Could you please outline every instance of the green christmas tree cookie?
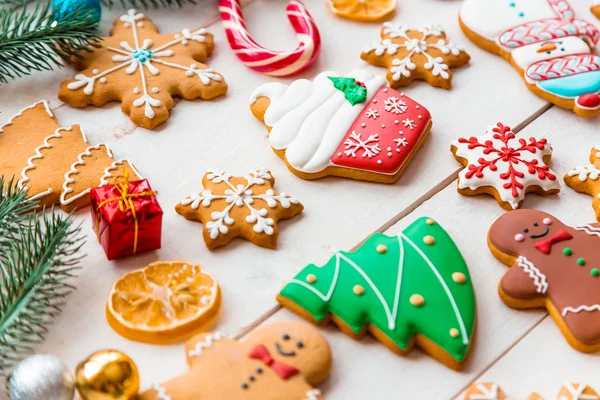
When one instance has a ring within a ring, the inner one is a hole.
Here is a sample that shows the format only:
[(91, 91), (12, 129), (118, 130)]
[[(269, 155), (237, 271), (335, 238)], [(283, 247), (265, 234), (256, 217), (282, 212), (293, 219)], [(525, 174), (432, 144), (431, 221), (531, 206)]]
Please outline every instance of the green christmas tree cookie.
[(444, 229), (431, 218), (420, 218), (397, 236), (374, 234), (356, 252), (338, 252), (324, 266), (308, 265), (289, 283), (284, 287), (278, 296), (278, 301), (284, 306), (318, 324), (327, 324), (331, 319), (346, 333), (357, 339), (368, 330), (394, 352), (405, 354), (415, 345), (451, 368), (458, 369), (467, 356), (474, 335), (476, 316), (475, 295), (467, 266), (457, 247)]

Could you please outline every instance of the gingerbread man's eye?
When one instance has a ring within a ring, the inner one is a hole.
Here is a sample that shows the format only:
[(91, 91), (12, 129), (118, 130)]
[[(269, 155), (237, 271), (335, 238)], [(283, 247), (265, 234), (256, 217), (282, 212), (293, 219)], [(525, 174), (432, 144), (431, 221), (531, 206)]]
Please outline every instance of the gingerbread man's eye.
[(283, 340), (287, 340), (286, 341), (290, 339), (290, 336), (288, 334), (284, 334), (282, 337)]
[(305, 347), (304, 346), (303, 342), (299, 341), (297, 343), (297, 347), (301, 349), (301, 348)]
[(535, 221), (533, 224), (534, 227), (537, 227), (538, 225), (537, 221), (536, 223)]
[(524, 233), (528, 233), (529, 232), (528, 228), (524, 228), (523, 231)]

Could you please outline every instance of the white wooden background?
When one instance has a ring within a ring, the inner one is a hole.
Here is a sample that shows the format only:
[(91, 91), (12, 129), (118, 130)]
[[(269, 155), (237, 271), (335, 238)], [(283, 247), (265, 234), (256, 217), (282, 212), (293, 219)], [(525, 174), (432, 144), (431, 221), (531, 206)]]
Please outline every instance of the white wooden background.
[[(214, 102), (178, 102), (167, 122), (153, 132), (134, 126), (116, 103), (100, 108), (73, 109), (55, 98), (60, 81), (74, 75), (70, 68), (24, 77), (0, 88), (0, 121), (39, 98), (48, 99), (61, 125), (82, 124), (92, 142), (108, 142), (117, 156), (131, 158), (159, 192), (159, 200), (164, 210), (163, 249), (109, 263), (94, 238), (88, 209), (76, 215), (89, 239), (76, 291), (44, 343), (35, 350), (59, 355), (71, 368), (96, 349), (116, 348), (127, 352), (140, 366), (143, 388), (186, 371), (182, 345), (152, 346), (122, 339), (105, 322), (104, 307), (109, 287), (123, 273), (157, 260), (184, 259), (199, 263), (216, 275), (223, 290), (224, 301), (217, 329), (225, 333), (243, 335), (265, 321), (298, 317), (276, 306), (275, 294), (297, 271), (310, 262), (323, 263), (338, 249), (351, 249), (375, 231), (396, 234), (420, 216), (434, 217), (448, 230), (467, 260), (474, 282), (478, 305), (478, 332), (471, 358), (462, 372), (454, 372), (415, 349), (406, 359), (395, 355), (370, 337), (355, 342), (333, 327), (323, 330), (333, 347), (335, 359), (330, 379), (321, 387), (328, 399), (449, 399), (457, 397), (472, 381), (496, 380), (513, 399), (523, 399), (534, 390), (552, 400), (564, 381), (586, 381), (600, 388), (600, 354), (585, 355), (570, 348), (544, 310), (518, 311), (507, 308), (497, 295), (497, 283), (507, 268), (494, 259), (486, 246), (486, 232), (492, 222), (503, 213), (491, 196), (465, 197), (456, 194), (456, 179), (459, 167), (449, 151), (450, 141), (462, 135), (481, 135), (488, 124), (501, 121), (529, 135), (543, 135), (551, 140), (555, 152), (551, 166), (561, 176), (575, 165), (586, 163), (590, 148), (600, 143), (600, 119), (587, 120), (548, 104), (529, 92), (511, 65), (471, 44), (458, 28), (459, 0), (399, 0), (399, 9), (394, 19), (417, 27), (429, 23), (443, 24), (450, 39), (465, 46), (472, 57), (471, 65), (454, 70), (453, 89), (449, 92), (417, 82), (404, 91), (428, 107), (435, 122), (430, 136), (400, 180), (395, 185), (380, 185), (333, 178), (307, 182), (293, 176), (269, 147), (264, 126), (251, 116), (247, 100), (255, 87), (272, 79), (245, 68), (230, 51), (217, 13), (216, 0), (203, 0), (199, 6), (187, 6), (183, 9), (148, 12), (164, 33), (204, 25), (215, 35), (216, 52), (207, 63), (225, 76), (230, 87), (227, 96)], [(266, 250), (239, 239), (219, 251), (209, 252), (202, 241), (202, 224), (187, 221), (173, 211), (176, 203), (189, 194), (199, 190), (204, 170), (218, 167), (237, 174), (266, 165), (277, 179), (276, 188), (294, 194), (306, 206), (303, 215), (282, 223), (277, 251)], [(359, 57), (361, 49), (378, 38), (380, 24), (361, 24), (336, 18), (328, 10), (324, 0), (305, 0), (321, 31), (323, 42), (321, 58), (302, 77), (312, 78), (321, 70), (336, 70), (342, 74), (365, 64)], [(271, 48), (287, 48), (297, 43), (285, 15), (286, 0), (246, 0), (245, 13), (248, 26), (257, 40)], [(578, 194), (563, 185), (560, 195), (547, 197), (527, 196), (525, 207), (538, 207), (573, 225), (594, 220), (590, 197)], [(571, 0), (581, 17), (598, 22), (589, 12), (590, 0)], [(102, 28), (105, 33), (122, 10), (104, 11)]]

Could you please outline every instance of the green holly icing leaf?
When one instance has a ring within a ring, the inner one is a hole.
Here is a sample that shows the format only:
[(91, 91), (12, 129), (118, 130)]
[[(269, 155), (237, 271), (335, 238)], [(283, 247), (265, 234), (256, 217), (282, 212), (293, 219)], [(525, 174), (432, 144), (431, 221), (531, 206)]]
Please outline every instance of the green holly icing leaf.
[(367, 90), (363, 83), (357, 81), (353, 78), (343, 77), (333, 77), (329, 76), (328, 78), (332, 81), (335, 88), (343, 92), (345, 97), (353, 106), (359, 103), (366, 101), (367, 95)]
[(457, 247), (444, 229), (431, 219), (422, 217), (397, 236), (374, 234), (356, 252), (339, 252), (323, 266), (308, 265), (289, 283), (280, 292), (279, 299), (283, 304), (291, 302), (310, 313), (317, 322), (322, 321), (331, 312), (357, 333), (362, 331), (368, 324), (372, 324), (404, 351), (415, 334), (420, 334), (443, 349), (460, 363), (467, 355), (474, 331), (476, 309), (474, 291), (467, 266)]

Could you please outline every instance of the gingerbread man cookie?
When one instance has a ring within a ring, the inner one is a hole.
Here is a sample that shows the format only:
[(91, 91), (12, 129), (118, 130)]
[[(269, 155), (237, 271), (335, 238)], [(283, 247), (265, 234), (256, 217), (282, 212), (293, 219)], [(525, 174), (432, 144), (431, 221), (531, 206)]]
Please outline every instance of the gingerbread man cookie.
[(363, 51), (361, 55), (362, 59), (373, 65), (388, 68), (387, 79), (391, 87), (395, 88), (408, 85), (414, 80), (418, 79), (427, 81), (432, 86), (447, 89), (451, 88), (452, 73), (450, 68), (459, 67), (468, 63), (470, 58), (463, 48), (448, 40), (442, 27), (438, 25), (427, 25), (418, 29), (412, 29), (403, 24), (386, 22), (381, 29), (381, 42), (372, 44)]
[(564, 180), (567, 185), (578, 192), (593, 195), (592, 206), (596, 214), (596, 219), (600, 222), (600, 168), (600, 146), (596, 146), (591, 149), (590, 158), (591, 165), (575, 167), (564, 176)]
[(273, 323), (259, 328), (249, 334), (247, 338), (240, 342), (218, 334), (201, 334), (189, 341), (185, 346), (189, 372), (172, 379), (141, 394), (140, 400), (198, 400), (202, 399), (253, 400), (324, 400), (320, 390), (315, 388), (328, 377), (332, 361), (331, 350), (325, 338), (312, 326), (303, 322), (287, 321)]
[(213, 37), (204, 29), (190, 30), (186, 28), (176, 34), (159, 34), (158, 29), (147, 16), (132, 9), (115, 20), (111, 36), (104, 38), (99, 48), (90, 53), (83, 53), (81, 58), (72, 58), (73, 67), (81, 71), (74, 78), (62, 83), (58, 95), (59, 99), (73, 106), (82, 107), (89, 105), (101, 106), (110, 101), (121, 101), (123, 113), (130, 116), (131, 122), (151, 130), (168, 119), (170, 109), (174, 106), (173, 96), (180, 96), (188, 100), (200, 99), (207, 100), (226, 94), (227, 86), (222, 76), (214, 71), (203, 63), (212, 53), (214, 46)]
[(357, 340), (369, 332), (395, 353), (406, 356), (415, 345), (437, 360), (454, 369), (459, 369), (468, 356), (475, 331), (476, 314), (475, 295), (467, 266), (460, 252), (448, 234), (437, 222), (430, 218), (420, 218), (397, 236), (374, 234), (355, 252), (338, 252), (323, 266), (310, 264), (297, 274), (281, 291), (277, 297), (279, 303), (310, 321), (325, 327), (331, 320), (345, 333)]
[(41, 206), (48, 206), (57, 203), (67, 212), (90, 204), (89, 193), (91, 188), (110, 184), (127, 170), (134, 176), (141, 177), (134, 165), (128, 160), (114, 161), (111, 149), (105, 144), (91, 145), (80, 125), (60, 127), (46, 101), (42, 100), (24, 108), (0, 127), (0, 175), (8, 179), (13, 177), (17, 180), (19, 188), (26, 189), (29, 197), (37, 200)]
[(515, 308), (532, 308), (545, 307), (553, 318), (567, 340), (575, 348), (584, 352), (600, 351), (600, 257), (597, 249), (600, 244), (600, 223), (572, 227), (565, 225), (553, 216), (537, 210), (516, 210), (501, 216), (491, 227), (488, 233), (488, 244), (495, 257), (505, 264), (512, 267), (504, 276), (499, 285), (499, 293), (503, 301), (509, 306)]
[(528, 192), (532, 192), (542, 195), (559, 193), (560, 185), (554, 172), (546, 165), (550, 160), (552, 152), (552, 147), (545, 138), (540, 139), (532, 138), (518, 138), (509, 127), (497, 122), (496, 126), (489, 127), (484, 135), (479, 137), (460, 138), (452, 143), (451, 150), (457, 160), (466, 167), (460, 172), (458, 182), (458, 192), (464, 195), (477, 195), (483, 193), (491, 194), (495, 197), (501, 207), (507, 210), (519, 208)]
[(266, 168), (251, 171), (242, 177), (235, 177), (224, 171), (210, 171), (206, 173), (203, 179), (204, 190), (197, 194), (193, 194), (187, 197), (176, 206), (176, 211), (187, 219), (201, 221), (204, 225), (203, 235), (207, 247), (211, 250), (227, 244), (234, 238), (240, 236), (262, 247), (275, 248), (278, 234), (277, 221), (290, 218), (302, 212), (303, 206), (297, 199), (285, 193), (278, 193), (273, 190), (275, 180)]
[(592, 117), (600, 114), (600, 56), (594, 54), (593, 50), (600, 40), (600, 30), (588, 21), (576, 19), (574, 11), (567, 0), (520, 0), (516, 1), (496, 0), (465, 0), (460, 13), (460, 24), (468, 38), (483, 49), (500, 55), (512, 64), (523, 77), (529, 90), (547, 101), (564, 108), (571, 109), (578, 114), (585, 117)]
[(428, 136), (432, 125), (431, 115), (425, 107), (407, 96), (385, 85), (385, 78), (360, 69), (344, 77), (335, 72), (323, 72), (312, 81), (301, 79), (287, 85), (276, 82), (261, 86), (251, 96), (250, 107), (255, 117), (267, 124), (270, 145), (278, 155), (284, 158), (289, 169), (302, 179), (317, 179), (329, 175), (385, 183), (393, 183), (397, 181)]

